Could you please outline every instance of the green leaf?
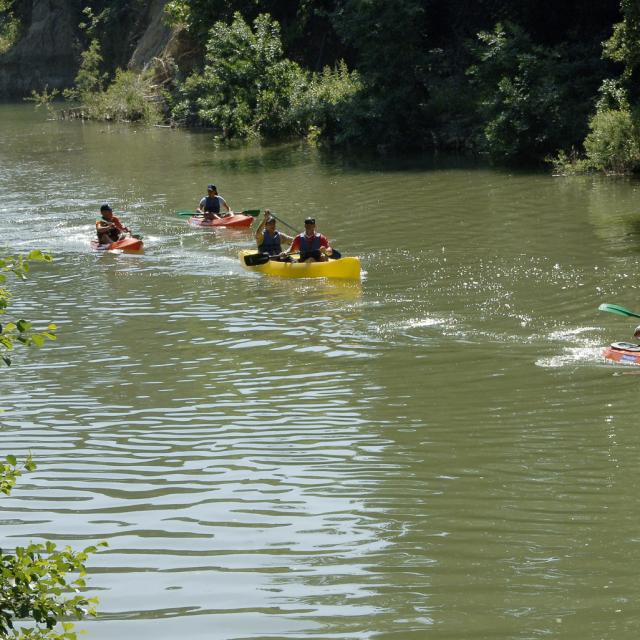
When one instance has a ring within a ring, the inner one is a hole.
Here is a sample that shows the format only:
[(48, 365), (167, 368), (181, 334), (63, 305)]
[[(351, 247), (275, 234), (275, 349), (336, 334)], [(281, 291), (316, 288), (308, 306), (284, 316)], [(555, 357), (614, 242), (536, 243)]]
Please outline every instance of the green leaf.
[(18, 320), (17, 325), (16, 325), (19, 332), (24, 332), (30, 329), (32, 324), (23, 319), (20, 320)]
[(31, 336), (31, 338), (32, 342), (38, 347), (42, 347), (45, 343), (45, 338), (40, 334), (35, 334)]
[(7, 462), (11, 465), (14, 466), (17, 464), (17, 458), (15, 457), (16, 456), (11, 454), (6, 457)]

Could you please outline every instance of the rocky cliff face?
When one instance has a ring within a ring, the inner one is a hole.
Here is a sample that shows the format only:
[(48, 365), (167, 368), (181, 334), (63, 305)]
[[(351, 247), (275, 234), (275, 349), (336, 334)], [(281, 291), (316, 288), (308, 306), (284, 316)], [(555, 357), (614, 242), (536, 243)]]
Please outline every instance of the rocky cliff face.
[(163, 56), (172, 37), (172, 30), (164, 23), (163, 18), (164, 8), (168, 0), (152, 0), (150, 3), (147, 19), (148, 26), (139, 41), (137, 42), (129, 63), (129, 67), (134, 69), (141, 70), (148, 65), (153, 58)]
[(77, 52), (74, 48), (75, 34), (77, 27), (77, 14), (71, 0), (33, 0), (32, 19), (22, 39), (11, 49), (0, 57), (0, 98), (4, 99), (28, 95), (32, 89), (41, 90), (47, 86), (51, 89), (69, 86), (73, 82), (77, 66)]
[[(79, 63), (78, 36), (78, 2), (74, 0), (32, 0), (31, 24), (27, 25), (25, 34), (15, 46), (0, 57), (0, 99), (10, 99), (29, 95), (32, 90), (41, 91), (47, 86), (49, 90), (66, 88), (73, 84)], [(141, 70), (155, 57), (163, 56), (172, 41), (172, 31), (161, 19), (167, 0), (150, 0), (144, 19), (144, 28), (137, 42), (126, 43), (133, 52), (128, 66)]]

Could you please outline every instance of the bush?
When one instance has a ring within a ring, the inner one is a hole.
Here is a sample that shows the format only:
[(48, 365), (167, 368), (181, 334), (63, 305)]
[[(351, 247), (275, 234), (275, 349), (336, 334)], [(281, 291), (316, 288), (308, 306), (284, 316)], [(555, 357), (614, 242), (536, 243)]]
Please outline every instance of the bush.
[(345, 62), (341, 61), (334, 69), (325, 67), (321, 73), (313, 74), (307, 87), (296, 94), (292, 101), (292, 120), (298, 123), (300, 130), (313, 138), (319, 137), (339, 143), (360, 135), (352, 129), (353, 122), (354, 102), (364, 87), (358, 73), (349, 71)]
[(117, 69), (115, 78), (105, 91), (85, 95), (84, 104), (87, 110), (87, 115), (93, 119), (123, 122), (143, 122), (149, 124), (154, 124), (160, 122), (161, 118), (159, 107), (160, 97), (152, 79), (152, 72), (139, 73), (129, 70)]
[(537, 161), (560, 148), (567, 148), (583, 139), (586, 132), (587, 113), (591, 105), (592, 85), (595, 81), (594, 70), (589, 66), (585, 69), (585, 58), (590, 52), (577, 47), (569, 51), (563, 47), (546, 47), (534, 43), (526, 32), (516, 25), (497, 25), (493, 32), (479, 34), (480, 44), (476, 52), (479, 62), (468, 70), (474, 81), (479, 114), (484, 122), (480, 143), (495, 159), (502, 161)]
[(606, 109), (595, 114), (589, 124), (590, 132), (584, 142), (588, 164), (595, 169), (604, 171), (608, 173), (624, 174), (640, 169), (640, 138), (638, 128), (629, 109)]
[(291, 117), (291, 103), (294, 96), (304, 90), (308, 77), (298, 64), (283, 57), (279, 25), (264, 13), (254, 20), (253, 30), (237, 12), (230, 26), (218, 21), (211, 29), (206, 51), (205, 66), (202, 73), (192, 74), (181, 87), (181, 95), (172, 112), (174, 119), (190, 124), (199, 124), (215, 127), (224, 138), (245, 138), (252, 135), (281, 136), (297, 132), (298, 124)]

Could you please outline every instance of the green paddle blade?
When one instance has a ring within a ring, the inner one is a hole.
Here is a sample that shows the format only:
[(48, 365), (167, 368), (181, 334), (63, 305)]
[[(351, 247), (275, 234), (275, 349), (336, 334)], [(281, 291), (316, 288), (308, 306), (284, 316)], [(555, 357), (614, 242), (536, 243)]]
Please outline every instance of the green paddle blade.
[(176, 215), (180, 217), (190, 217), (198, 214), (199, 213), (194, 210), (179, 210), (181, 211), (176, 211)]
[(621, 306), (615, 304), (603, 303), (598, 308), (599, 310), (608, 312), (627, 317), (635, 317), (640, 318), (640, 314), (631, 311)]

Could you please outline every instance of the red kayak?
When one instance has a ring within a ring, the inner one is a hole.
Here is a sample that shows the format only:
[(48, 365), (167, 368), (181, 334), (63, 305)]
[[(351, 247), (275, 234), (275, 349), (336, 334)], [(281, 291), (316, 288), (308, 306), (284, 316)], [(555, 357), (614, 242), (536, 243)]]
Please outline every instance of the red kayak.
[(107, 245), (100, 245), (97, 240), (90, 241), (93, 249), (98, 250), (112, 251), (113, 250), (129, 251), (131, 252), (138, 251), (138, 252), (143, 250), (143, 241), (134, 237), (126, 238), (111, 243)]
[(640, 345), (626, 342), (615, 342), (605, 349), (603, 353), (604, 359), (620, 363), (640, 365)]
[(251, 227), (254, 217), (240, 214), (233, 214), (233, 215), (220, 218), (209, 221), (199, 216), (193, 216), (188, 219), (189, 226), (206, 228), (215, 227)]

